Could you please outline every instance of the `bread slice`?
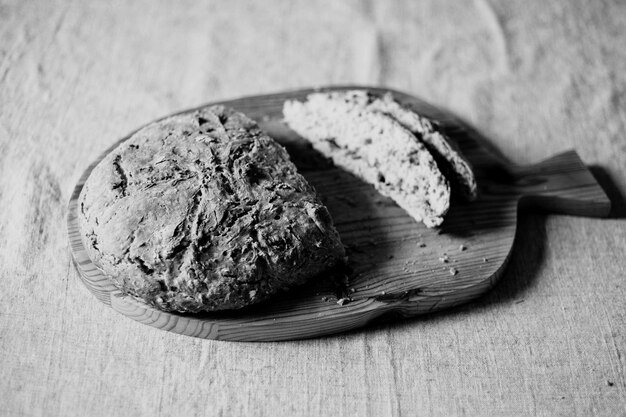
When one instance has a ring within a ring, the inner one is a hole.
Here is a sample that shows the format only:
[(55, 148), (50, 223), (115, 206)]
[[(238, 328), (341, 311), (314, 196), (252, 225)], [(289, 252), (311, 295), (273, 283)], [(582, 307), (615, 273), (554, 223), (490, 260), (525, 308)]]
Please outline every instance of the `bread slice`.
[(256, 123), (242, 114), (221, 106), (211, 106), (193, 113), (171, 117), (144, 127), (113, 151), (96, 166), (87, 180), (79, 197), (79, 221), (85, 246), (91, 258), (112, 280), (120, 290), (165, 311), (192, 312), (234, 309), (261, 301), (285, 288), (302, 283), (344, 259), (345, 251), (328, 211), (316, 195), (314, 190), (297, 171), (284, 148), (260, 130)]
[(474, 172), (470, 164), (462, 155), (459, 147), (439, 129), (433, 122), (413, 111), (409, 107), (402, 105), (396, 101), (391, 93), (385, 93), (381, 99), (361, 90), (344, 93), (345, 97), (350, 99), (358, 106), (384, 113), (392, 117), (409, 130), (419, 139), (420, 139), (435, 158), (439, 167), (446, 177), (450, 180), (453, 192), (457, 191), (462, 196), (468, 200), (474, 200), (477, 196), (477, 184)]
[(412, 133), (389, 115), (360, 104), (361, 92), (354, 93), (348, 92), (315, 93), (308, 96), (306, 102), (286, 101), (283, 110), (285, 121), (292, 129), (302, 136), (310, 140), (316, 149), (332, 159), (334, 163), (375, 186), (381, 193), (392, 198), (414, 218), (429, 227), (434, 227), (441, 224), (450, 204), (450, 188), (448, 182), (438, 167), (433, 157), (421, 141)]

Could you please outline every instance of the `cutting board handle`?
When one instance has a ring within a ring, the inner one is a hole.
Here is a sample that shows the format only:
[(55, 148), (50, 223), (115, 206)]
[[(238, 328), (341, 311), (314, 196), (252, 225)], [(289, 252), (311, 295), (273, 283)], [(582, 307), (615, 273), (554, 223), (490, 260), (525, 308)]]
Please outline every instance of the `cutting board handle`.
[(520, 204), (524, 207), (541, 209), (550, 212), (593, 217), (607, 217), (611, 210), (611, 203), (607, 195), (575, 151), (570, 150), (533, 165), (511, 169), (513, 190), (520, 196)]

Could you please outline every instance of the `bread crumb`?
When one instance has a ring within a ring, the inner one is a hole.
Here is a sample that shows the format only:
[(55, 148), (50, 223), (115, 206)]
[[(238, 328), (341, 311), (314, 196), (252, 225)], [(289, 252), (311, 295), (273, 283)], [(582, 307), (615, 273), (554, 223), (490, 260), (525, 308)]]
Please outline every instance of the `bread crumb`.
[(483, 261), (484, 263), (488, 262), (488, 259), (485, 257), (483, 257)]
[(443, 256), (439, 258), (439, 261), (443, 263), (448, 263), (449, 259), (447, 255), (448, 254), (443, 254)]
[(350, 300), (351, 299), (347, 298), (343, 297), (345, 298), (340, 298), (337, 302), (338, 305), (343, 306), (345, 304), (347, 304)]
[(467, 249), (465, 245), (461, 244), (459, 247), (460, 252), (461, 251), (465, 251)]
[(453, 276), (457, 275), (458, 271), (456, 268), (450, 268), (449, 271), (452, 276)]

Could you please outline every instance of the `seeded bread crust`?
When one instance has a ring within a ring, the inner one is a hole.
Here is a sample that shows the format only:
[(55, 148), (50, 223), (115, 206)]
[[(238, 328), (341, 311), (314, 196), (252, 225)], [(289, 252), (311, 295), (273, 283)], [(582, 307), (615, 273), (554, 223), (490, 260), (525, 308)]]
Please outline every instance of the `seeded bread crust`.
[(370, 109), (365, 105), (354, 104), (360, 99), (360, 93), (356, 95), (350, 93), (333, 92), (309, 94), (306, 102), (286, 101), (283, 110), (285, 121), (294, 131), (311, 141), (312, 145), (319, 151), (332, 159), (334, 163), (372, 184), (383, 194), (392, 198), (414, 218), (429, 227), (434, 227), (441, 224), (450, 204), (450, 188), (448, 182), (438, 167), (433, 157), (421, 141), (412, 133), (393, 118), (382, 112)]
[(285, 288), (302, 283), (342, 260), (346, 254), (328, 212), (316, 195), (314, 190), (296, 170), (284, 148), (260, 130), (254, 121), (242, 114), (221, 106), (211, 106), (190, 114), (171, 117), (144, 127), (107, 156), (95, 167), (84, 186), (79, 199), (79, 219), (85, 246), (91, 258), (108, 275), (119, 289), (165, 311), (192, 312), (234, 309), (261, 301)]

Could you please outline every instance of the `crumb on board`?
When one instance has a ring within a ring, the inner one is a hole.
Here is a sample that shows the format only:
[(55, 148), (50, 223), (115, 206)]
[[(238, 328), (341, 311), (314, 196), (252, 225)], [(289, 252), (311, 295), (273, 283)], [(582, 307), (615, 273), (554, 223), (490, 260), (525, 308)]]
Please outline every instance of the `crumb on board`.
[(484, 263), (488, 262), (488, 258), (484, 257), (483, 256), (483, 261)]
[(449, 269), (450, 275), (454, 276), (457, 275), (458, 271), (456, 268), (451, 268)]
[(459, 247), (460, 252), (461, 251), (464, 251), (468, 248), (464, 245), (462, 243)]
[(443, 263), (447, 263), (449, 260), (448, 255), (444, 253), (439, 259), (439, 261)]
[(336, 303), (341, 306), (345, 305), (346, 304), (350, 301), (350, 299), (346, 297), (344, 297), (339, 299), (338, 299)]
[(417, 245), (421, 248), (422, 248), (426, 247), (426, 243), (422, 242), (418, 242)]

